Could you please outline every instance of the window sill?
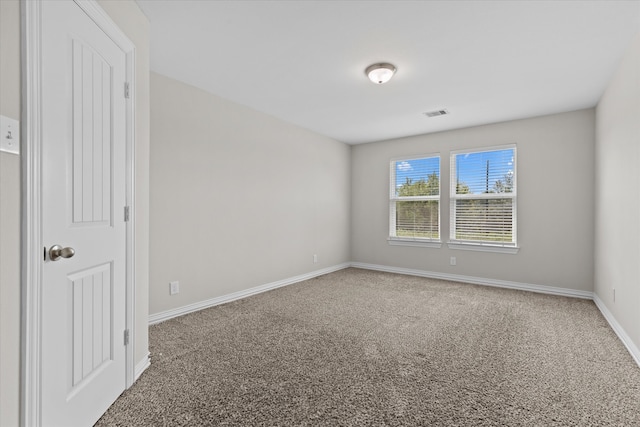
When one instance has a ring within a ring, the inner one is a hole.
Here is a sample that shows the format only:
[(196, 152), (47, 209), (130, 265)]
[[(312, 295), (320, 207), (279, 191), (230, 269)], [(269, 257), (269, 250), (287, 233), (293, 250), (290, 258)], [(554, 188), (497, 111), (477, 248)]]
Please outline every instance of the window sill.
[(388, 240), (389, 245), (396, 246), (426, 247), (429, 248), (441, 248), (442, 244), (442, 241), (427, 241), (415, 239), (407, 239), (391, 237)]
[(503, 246), (487, 244), (467, 243), (451, 242), (447, 242), (449, 249), (460, 250), (476, 251), (489, 252), (500, 253), (513, 254), (517, 254), (520, 248), (516, 246), (511, 247), (509, 246)]

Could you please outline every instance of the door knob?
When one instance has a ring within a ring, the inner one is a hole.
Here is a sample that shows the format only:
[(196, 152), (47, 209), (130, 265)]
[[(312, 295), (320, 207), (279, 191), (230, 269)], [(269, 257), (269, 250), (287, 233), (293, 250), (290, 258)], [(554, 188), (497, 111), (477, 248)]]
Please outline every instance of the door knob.
[(50, 248), (49, 252), (49, 256), (51, 261), (56, 261), (60, 258), (70, 258), (74, 256), (75, 252), (74, 248), (68, 247), (63, 248), (63, 247), (59, 245), (55, 245)]

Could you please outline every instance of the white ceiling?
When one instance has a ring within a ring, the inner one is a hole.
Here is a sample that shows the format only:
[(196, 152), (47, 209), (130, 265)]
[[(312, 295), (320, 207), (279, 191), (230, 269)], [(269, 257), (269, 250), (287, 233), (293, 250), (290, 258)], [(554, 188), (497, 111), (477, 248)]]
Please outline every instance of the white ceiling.
[[(593, 107), (597, 103), (634, 35), (640, 32), (640, 1), (236, 1), (136, 0), (151, 22), (151, 70), (335, 139), (354, 144)], [(368, 64), (384, 61), (393, 63), (399, 69), (389, 84), (373, 85), (363, 73)], [(446, 108), (451, 115), (428, 118), (422, 112)]]

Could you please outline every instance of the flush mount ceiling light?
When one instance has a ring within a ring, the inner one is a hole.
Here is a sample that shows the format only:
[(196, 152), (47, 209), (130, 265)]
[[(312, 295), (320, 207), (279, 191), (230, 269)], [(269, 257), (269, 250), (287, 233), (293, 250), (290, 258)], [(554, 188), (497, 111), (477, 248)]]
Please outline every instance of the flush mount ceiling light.
[(381, 84), (385, 83), (390, 80), (396, 71), (396, 67), (389, 63), (377, 63), (370, 66), (366, 68), (365, 73), (372, 82), (376, 84)]

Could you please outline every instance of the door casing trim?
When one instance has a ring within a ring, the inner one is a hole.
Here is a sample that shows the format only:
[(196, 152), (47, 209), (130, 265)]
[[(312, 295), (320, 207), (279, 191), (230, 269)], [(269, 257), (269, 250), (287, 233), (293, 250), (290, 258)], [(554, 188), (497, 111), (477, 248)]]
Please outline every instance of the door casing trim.
[[(21, 0), (21, 151), (21, 243), (21, 361), (20, 426), (42, 426), (41, 366), (42, 350), (41, 344), (42, 260), (44, 243), (42, 239), (42, 131), (41, 127), (42, 115), (42, 64), (41, 57), (42, 18), (42, 0)], [(130, 341), (126, 348), (126, 361), (125, 384), (128, 389), (135, 380), (135, 222), (136, 218), (135, 199), (135, 46), (95, 0), (73, 0), (126, 54), (126, 80), (130, 83), (129, 98), (126, 103), (126, 202), (130, 209), (130, 219), (126, 224), (126, 291), (125, 324), (130, 333)]]

